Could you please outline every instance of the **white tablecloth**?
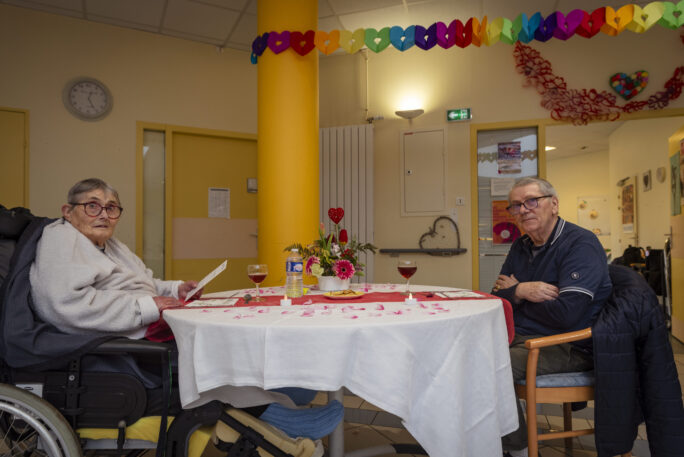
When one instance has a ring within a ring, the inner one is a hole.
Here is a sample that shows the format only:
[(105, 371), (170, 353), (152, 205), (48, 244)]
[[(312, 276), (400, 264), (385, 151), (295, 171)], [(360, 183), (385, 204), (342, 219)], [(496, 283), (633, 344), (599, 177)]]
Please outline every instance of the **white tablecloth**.
[[(504, 314), (500, 300), (490, 299), (421, 302), (418, 306), (408, 306), (403, 303), (352, 303), (313, 296), (311, 305), (286, 307), (260, 306), (224, 308), (167, 310), (163, 315), (175, 334), (179, 349), (180, 394), (183, 406), (192, 407), (217, 399), (241, 407), (273, 401), (274, 397), (260, 389), (294, 386), (333, 392), (343, 386), (373, 404), (402, 418), (407, 429), (432, 457), (450, 456), (497, 457), (501, 455), (500, 436), (517, 429), (517, 419)], [(283, 293), (276, 289), (267, 289), (266, 293)]]

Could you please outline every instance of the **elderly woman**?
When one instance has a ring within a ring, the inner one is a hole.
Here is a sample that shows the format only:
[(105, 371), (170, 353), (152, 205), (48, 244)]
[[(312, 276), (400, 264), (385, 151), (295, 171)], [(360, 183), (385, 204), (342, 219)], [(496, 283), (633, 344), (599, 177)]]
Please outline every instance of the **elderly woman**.
[(183, 306), (182, 300), (198, 284), (194, 281), (164, 281), (153, 278), (152, 273), (128, 247), (112, 236), (123, 210), (117, 191), (100, 179), (92, 178), (77, 182), (68, 192), (67, 204), (61, 207), (63, 218), (45, 227), (37, 246), (36, 257), (30, 271), (31, 294), (36, 311), (40, 318), (55, 325), (61, 331), (72, 334), (95, 333), (106, 333), (137, 338), (143, 338), (149, 324), (159, 320), (163, 309)]

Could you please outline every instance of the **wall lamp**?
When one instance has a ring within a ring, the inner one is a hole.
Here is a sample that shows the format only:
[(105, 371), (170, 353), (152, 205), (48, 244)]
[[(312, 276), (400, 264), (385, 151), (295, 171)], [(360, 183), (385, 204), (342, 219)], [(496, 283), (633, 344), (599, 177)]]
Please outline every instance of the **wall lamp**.
[(395, 114), (400, 117), (411, 120), (423, 114), (425, 110), (421, 109), (413, 109), (411, 110), (401, 110), (395, 111)]

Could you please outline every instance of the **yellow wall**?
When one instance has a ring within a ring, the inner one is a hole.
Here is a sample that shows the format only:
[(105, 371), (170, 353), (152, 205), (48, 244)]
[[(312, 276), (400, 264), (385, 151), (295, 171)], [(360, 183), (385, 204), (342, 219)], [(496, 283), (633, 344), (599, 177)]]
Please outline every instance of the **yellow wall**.
[[(0, 87), (0, 105), (30, 110), (30, 206), (36, 214), (57, 217), (69, 187), (78, 180), (92, 176), (101, 177), (117, 188), (126, 211), (117, 229), (117, 237), (133, 248), (135, 244), (135, 167), (136, 121), (142, 121), (252, 133), (256, 133), (256, 66), (250, 65), (248, 53), (229, 50), (218, 52), (214, 46), (4, 5), (0, 5), (0, 61), (3, 65)], [(98, 122), (80, 121), (67, 112), (62, 103), (62, 89), (67, 82), (77, 76), (95, 77), (106, 84), (113, 94), (114, 106), (109, 116)]]
[[(608, 196), (615, 190), (608, 184), (609, 154), (607, 150), (600, 152), (578, 155), (570, 157), (548, 160), (547, 171), (547, 179), (553, 184), (559, 195), (559, 215), (569, 222), (578, 223), (578, 197)], [(610, 234), (598, 237), (605, 248), (610, 248)], [(604, 216), (609, 219), (609, 213)], [(611, 226), (611, 233), (615, 230)]]
[[(212, 46), (4, 5), (0, 5), (0, 60), (3, 64), (0, 105), (30, 110), (31, 206), (37, 214), (56, 216), (69, 185), (85, 176), (100, 176), (119, 188), (126, 213), (118, 228), (118, 237), (134, 247), (135, 157), (136, 120), (256, 134), (256, 66), (250, 64), (248, 52), (226, 50), (220, 53)], [(474, 122), (482, 123), (549, 118), (534, 88), (523, 88), (523, 78), (515, 70), (511, 46), (500, 43), (490, 47), (421, 50), (415, 47), (405, 52), (388, 49), (380, 53), (355, 54), (320, 58), (320, 127), (364, 123), (367, 115), (382, 115), (386, 119), (375, 122), (375, 242), (379, 247), (402, 248), (417, 247), (419, 238), (432, 224), (434, 217), (400, 217), (399, 136), (404, 129), (444, 127), (446, 108), (472, 107)], [(577, 36), (565, 42), (531, 43), (552, 63), (554, 71), (565, 78), (569, 87), (608, 90), (607, 80), (614, 72), (641, 69), (650, 71), (649, 92), (659, 91), (673, 72), (683, 49), (678, 32), (655, 26), (645, 34), (626, 32), (615, 38), (600, 34), (589, 40)], [(470, 287), (472, 278), (469, 153), (469, 123), (447, 124), (447, 211), (456, 217), (467, 254), (449, 258), (420, 256), (421, 265), (412, 282)], [(78, 75), (92, 76), (106, 83), (114, 94), (114, 109), (105, 120), (93, 123), (75, 120), (62, 105), (61, 92), (65, 82)], [(404, 95), (420, 96), (426, 113), (410, 123), (393, 115)], [(378, 281), (400, 281), (393, 258), (377, 254), (375, 277)], [(609, 188), (619, 179), (612, 163)], [(466, 206), (455, 206), (456, 197), (466, 197)], [(684, 97), (669, 106), (684, 107)], [(646, 164), (633, 162), (638, 171)], [(659, 238), (665, 231), (652, 229)], [(674, 129), (662, 135), (664, 142)]]

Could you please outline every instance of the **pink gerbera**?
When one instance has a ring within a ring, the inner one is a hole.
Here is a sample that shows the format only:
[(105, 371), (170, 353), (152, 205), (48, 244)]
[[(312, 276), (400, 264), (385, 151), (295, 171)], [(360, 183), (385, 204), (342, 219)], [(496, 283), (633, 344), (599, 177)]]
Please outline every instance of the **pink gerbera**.
[(308, 275), (312, 275), (312, 272), (311, 267), (315, 264), (320, 264), (320, 260), (317, 256), (312, 256), (307, 259), (305, 267), (305, 270)]
[(336, 276), (343, 280), (351, 278), (355, 274), (355, 269), (353, 265), (350, 261), (342, 259), (336, 262), (333, 267), (333, 270)]

